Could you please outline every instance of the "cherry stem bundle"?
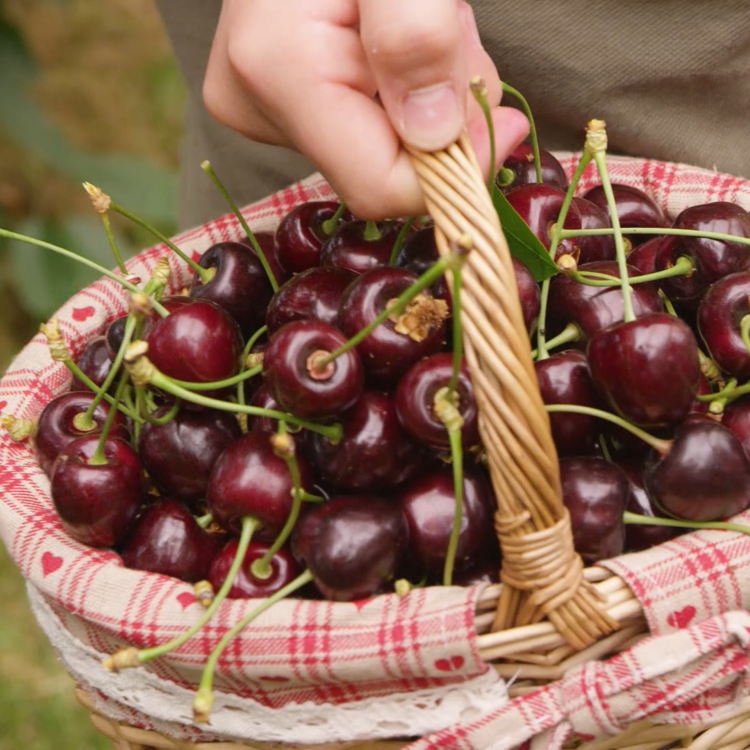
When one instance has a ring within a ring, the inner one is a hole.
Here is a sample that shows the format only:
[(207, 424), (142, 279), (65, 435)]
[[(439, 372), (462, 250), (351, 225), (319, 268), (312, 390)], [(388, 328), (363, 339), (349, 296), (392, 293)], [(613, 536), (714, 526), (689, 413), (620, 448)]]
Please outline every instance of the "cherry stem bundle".
[[(681, 256), (670, 268), (629, 278), (629, 285), (656, 281), (676, 276), (686, 276), (692, 273), (696, 267), (693, 262), (688, 256)], [(587, 271), (568, 270), (563, 273), (584, 285), (607, 287), (621, 285), (621, 279), (609, 274)]]

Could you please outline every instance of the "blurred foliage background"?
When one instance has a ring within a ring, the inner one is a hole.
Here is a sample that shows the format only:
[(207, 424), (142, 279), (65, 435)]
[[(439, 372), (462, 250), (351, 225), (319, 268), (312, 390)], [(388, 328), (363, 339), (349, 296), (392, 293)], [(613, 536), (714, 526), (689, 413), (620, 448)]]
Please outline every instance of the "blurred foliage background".
[[(181, 78), (152, 0), (0, 0), (0, 227), (54, 242), (112, 267), (114, 263), (99, 219), (80, 184), (85, 180), (94, 183), (167, 234), (174, 233), (177, 195), (177, 170), (184, 92)], [(110, 746), (91, 726), (86, 713), (74, 700), (72, 681), (59, 663), (28, 609), (22, 579), (0, 543), (0, 714), (0, 750), (85, 750)], [(0, 239), (0, 372), (4, 371), (14, 355), (64, 300), (96, 276), (66, 259), (26, 244)], [(128, 255), (154, 242), (142, 230), (111, 217), (120, 248)]]

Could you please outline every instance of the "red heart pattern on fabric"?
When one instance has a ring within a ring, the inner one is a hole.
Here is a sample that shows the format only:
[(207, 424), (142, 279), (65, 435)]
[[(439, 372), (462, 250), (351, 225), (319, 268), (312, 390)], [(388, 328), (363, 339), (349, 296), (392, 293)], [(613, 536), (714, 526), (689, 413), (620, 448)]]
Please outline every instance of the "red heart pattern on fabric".
[(90, 306), (80, 308), (74, 308), (72, 312), (72, 317), (76, 322), (81, 322), (86, 320), (95, 314), (95, 309)]
[(686, 605), (686, 606), (669, 614), (667, 618), (667, 624), (676, 628), (685, 628), (696, 615), (696, 609), (691, 605)]
[(42, 555), (41, 562), (42, 572), (44, 577), (58, 570), (63, 565), (63, 559), (46, 550)]
[(355, 600), (351, 602), (357, 609), (359, 612), (367, 604), (372, 601), (372, 597), (363, 599)]
[(464, 663), (464, 659), (463, 656), (458, 655), (454, 655), (448, 658), (442, 658), (435, 660), (434, 667), (440, 671), (447, 672), (456, 671), (462, 667)]
[(0, 402), (0, 410), (4, 409), (7, 405), (7, 401), (5, 400), (1, 401)]
[(176, 598), (179, 604), (182, 606), (183, 610), (189, 606), (197, 600), (194, 594), (186, 591), (178, 595)]

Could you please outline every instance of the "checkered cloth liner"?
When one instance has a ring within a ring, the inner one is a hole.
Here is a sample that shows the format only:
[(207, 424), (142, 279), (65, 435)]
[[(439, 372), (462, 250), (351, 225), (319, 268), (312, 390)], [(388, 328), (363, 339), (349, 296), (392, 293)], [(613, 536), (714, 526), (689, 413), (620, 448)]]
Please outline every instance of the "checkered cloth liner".
[[(339, 704), (391, 693), (461, 683), (487, 670), (476, 649), (472, 619), (478, 588), (419, 589), (402, 598), (392, 595), (353, 604), (285, 600), (274, 606), (238, 637), (221, 661), (217, 686), (275, 708), (302, 701)], [(49, 483), (37, 466), (28, 445), (15, 443), (4, 433), (0, 435), (0, 535), (22, 573), (41, 594), (63, 624), (79, 641), (104, 654), (126, 643), (148, 646), (163, 642), (183, 630), (201, 612), (189, 586), (170, 578), (125, 569), (112, 551), (88, 549), (65, 537), (49, 497)], [(658, 549), (612, 561), (609, 566), (626, 580), (645, 607), (653, 633), (693, 643), (696, 660), (686, 666), (688, 676), (709, 660), (717, 672), (729, 653), (737, 664), (737, 646), (728, 645), (729, 622), (711, 617), (749, 606), (750, 538), (728, 533), (702, 532), (680, 538)], [(750, 182), (682, 165), (610, 156), (610, 179), (648, 190), (672, 216), (686, 206), (714, 200), (730, 200), (750, 209)], [(0, 382), (0, 411), (32, 420), (50, 398), (66, 389), (70, 377), (64, 367), (50, 360), (43, 338), (38, 334), (18, 356)], [(573, 677), (512, 705), (472, 726), (420, 742), (414, 747), (487, 747), (487, 732), (514, 716), (526, 729), (513, 734), (517, 742), (543, 729), (536, 707), (555, 694), (565, 698), (550, 715), (564, 720), (569, 708), (580, 711), (582, 698), (569, 700)], [(101, 279), (74, 296), (58, 312), (64, 338), (74, 353), (125, 309), (125, 297), (115, 283)], [(239, 601), (224, 603), (212, 624), (173, 654), (144, 666), (159, 677), (185, 687), (194, 686), (205, 656), (230, 625), (253, 605)], [(659, 646), (644, 659), (626, 652), (607, 667), (589, 665), (578, 672), (578, 681), (606, 676), (612, 695), (642, 682), (645, 696), (659, 684), (650, 665), (661, 675), (672, 652)], [(270, 230), (290, 207), (301, 201), (331, 196), (329, 186), (317, 175), (243, 210), (255, 231)], [(228, 215), (176, 237), (176, 244), (195, 257), (217, 241), (237, 239), (243, 233), (234, 217)], [(640, 701), (605, 722), (572, 720), (572, 725), (598, 732), (650, 711), (693, 718), (702, 716), (694, 700), (675, 715), (682, 701)], [(144, 279), (167, 249), (161, 245), (146, 250), (129, 263), (129, 270)], [(174, 291), (189, 283), (190, 273), (173, 257)], [(719, 689), (701, 699), (712, 710), (731, 695)], [(581, 192), (598, 181), (589, 167), (580, 186)], [(569, 174), (577, 161), (574, 155), (559, 155)], [(694, 653), (679, 643), (679, 656)], [(698, 660), (698, 650), (710, 656)]]

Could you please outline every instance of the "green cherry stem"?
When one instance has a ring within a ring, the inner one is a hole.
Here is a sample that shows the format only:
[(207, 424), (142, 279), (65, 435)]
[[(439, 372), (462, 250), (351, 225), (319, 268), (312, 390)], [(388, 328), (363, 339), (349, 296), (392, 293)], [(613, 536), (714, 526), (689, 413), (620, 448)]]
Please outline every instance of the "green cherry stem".
[(267, 330), (267, 326), (263, 325), (255, 332), (252, 335), (248, 340), (245, 345), (242, 356), (244, 362), (246, 360), (252, 348), (257, 341), (265, 334)]
[(742, 340), (746, 347), (749, 355), (750, 353), (750, 314), (746, 314), (740, 321), (740, 335)]
[[(672, 267), (663, 270), (629, 278), (630, 285), (655, 281), (675, 276), (688, 276), (696, 269), (693, 262), (688, 256), (681, 256)], [(621, 285), (620, 279), (608, 274), (600, 274), (596, 272), (569, 270), (565, 270), (562, 272), (580, 283), (591, 286), (599, 286), (604, 287)]]
[(490, 156), (489, 163), (489, 170), (487, 180), (487, 186), (491, 199), (498, 188), (495, 183), (496, 171), (495, 167), (496, 149), (495, 136), (490, 107), (487, 96), (487, 89), (484, 80), (479, 76), (473, 76), (470, 81), (470, 89), (475, 99), (483, 111), (488, 131)]
[(128, 272), (125, 266), (121, 255), (114, 236), (109, 216), (106, 212), (100, 214), (103, 226), (116, 263), (119, 269), (123, 275), (127, 275)]
[(261, 373), (263, 365), (259, 365), (242, 371), (235, 376), (218, 381), (206, 382), (200, 382), (184, 381), (176, 379), (171, 379), (173, 383), (184, 389), (192, 391), (211, 391), (231, 387), (243, 383), (247, 380)]
[[(547, 341), (545, 343), (546, 350), (550, 350), (567, 343), (578, 341), (581, 336), (580, 328), (573, 322), (567, 324), (563, 330), (558, 335)], [(532, 357), (536, 359), (537, 350), (532, 350)]]
[(260, 525), (259, 521), (251, 517), (242, 518), (238, 547), (233, 562), (221, 587), (209, 606), (204, 610), (199, 618), (185, 631), (173, 639), (157, 646), (138, 650), (133, 647), (123, 649), (103, 661), (104, 666), (113, 671), (128, 667), (133, 667), (164, 655), (181, 646), (200, 630), (211, 618), (222, 602), (227, 596), (242, 565), (251, 540), (254, 533)]
[(745, 525), (732, 522), (714, 521), (706, 521), (702, 522), (642, 515), (628, 511), (623, 512), (623, 521), (627, 524), (649, 525), (691, 529), (719, 529), (735, 531), (743, 534), (750, 535), (750, 527)]
[(413, 225), (415, 221), (415, 217), (408, 217), (402, 225), (398, 233), (392, 249), (388, 264), (390, 266), (394, 266), (399, 253), (403, 244), (406, 235)]
[(363, 233), (363, 238), (367, 241), (376, 241), (382, 238), (382, 233), (376, 222), (367, 220), (365, 226)]
[[(153, 425), (164, 425), (174, 418), (180, 410), (180, 405), (179, 401), (176, 401), (165, 414), (160, 417), (154, 417), (152, 412), (146, 405), (140, 413), (142, 414), (144, 421), (145, 421)], [(145, 390), (144, 386), (136, 386), (136, 389)], [(143, 395), (145, 400), (146, 395), (144, 391)]]
[(452, 271), (453, 281), (452, 299), (453, 303), (452, 338), (452, 365), (451, 376), (447, 387), (450, 392), (456, 392), (463, 353), (463, 344), (461, 320), (461, 305), (460, 298), (462, 279), (462, 270), (460, 266)]
[(278, 291), (278, 282), (271, 268), (263, 251), (241, 212), (208, 160), (204, 160), (201, 164), (201, 168), (209, 177), (218, 189), (224, 198), (245, 232), (257, 255), (266, 273), (274, 292)]
[(194, 718), (196, 722), (206, 723), (213, 703), (212, 687), (213, 683), (213, 675), (220, 655), (232, 639), (257, 617), (276, 603), (314, 580), (311, 571), (306, 570), (290, 583), (269, 596), (260, 604), (225, 633), (207, 659), (193, 704)]
[(667, 454), (673, 441), (658, 438), (648, 433), (624, 419), (614, 414), (596, 408), (570, 404), (549, 404), (544, 406), (548, 413), (574, 413), (586, 415), (603, 419), (621, 427), (640, 439), (654, 449), (662, 456)]
[(503, 93), (509, 94), (518, 100), (529, 123), (532, 148), (534, 159), (536, 178), (538, 183), (542, 183), (541, 159), (537, 132), (532, 112), (530, 107), (524, 96), (516, 89), (502, 81), (502, 87)]
[(330, 235), (336, 228), (346, 209), (346, 205), (343, 201), (339, 201), (339, 205), (333, 215), (328, 219), (321, 223), (321, 228), (326, 235)]
[[(723, 233), (703, 230), (696, 230), (667, 227), (662, 228), (646, 227), (621, 227), (620, 231), (625, 235), (633, 234), (638, 235), (654, 235), (694, 237), (727, 241), (750, 246), (750, 238)], [(598, 228), (594, 229), (563, 229), (561, 233), (562, 238), (584, 236), (611, 235), (615, 234), (613, 228)]]
[(213, 520), (213, 517), (211, 513), (207, 513), (200, 516), (195, 517), (196, 522), (199, 526), (205, 530), (209, 527)]
[(461, 441), (461, 428), (447, 427), (450, 444), (455, 502), (453, 524), (446, 554), (443, 573), (443, 585), (451, 586), (452, 580), (462, 516), (463, 502), (463, 451)]
[[(117, 409), (114, 408), (109, 410), (101, 431), (95, 452), (86, 462), (90, 465), (104, 465), (108, 463), (104, 452), (105, 443), (111, 429)], [(128, 382), (128, 373), (123, 371), (115, 393), (115, 401), (119, 403), (123, 392)]]

